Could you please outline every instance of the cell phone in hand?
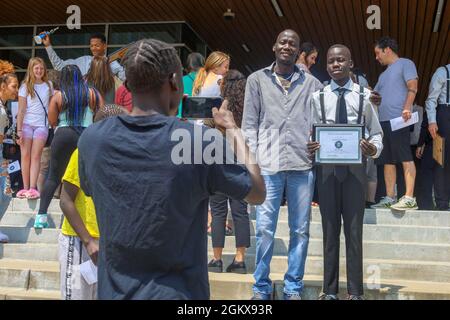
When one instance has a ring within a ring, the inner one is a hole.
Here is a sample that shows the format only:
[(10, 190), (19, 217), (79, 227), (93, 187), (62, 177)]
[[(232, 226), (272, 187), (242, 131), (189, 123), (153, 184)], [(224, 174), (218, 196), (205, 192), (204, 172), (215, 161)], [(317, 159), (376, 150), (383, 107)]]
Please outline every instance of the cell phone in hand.
[(219, 108), (221, 107), (223, 100), (221, 97), (184, 97), (182, 104), (182, 118), (191, 119), (209, 119), (213, 118), (212, 111), (213, 107)]

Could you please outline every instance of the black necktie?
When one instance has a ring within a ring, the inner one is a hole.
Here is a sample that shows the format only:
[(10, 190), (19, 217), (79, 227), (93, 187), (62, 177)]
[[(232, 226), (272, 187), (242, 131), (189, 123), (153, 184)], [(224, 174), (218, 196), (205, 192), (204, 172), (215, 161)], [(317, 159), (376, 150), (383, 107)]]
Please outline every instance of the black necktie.
[[(344, 88), (339, 88), (338, 91), (339, 94), (336, 109), (336, 123), (339, 124), (348, 124), (347, 111), (345, 97), (345, 92), (348, 91)], [(344, 182), (347, 176), (348, 172), (348, 167), (346, 166), (335, 166), (335, 175), (340, 182)]]
[(348, 91), (344, 88), (339, 88), (338, 90), (339, 94), (338, 99), (336, 110), (336, 123), (339, 124), (347, 124), (348, 122), (347, 115), (347, 111), (345, 97), (345, 92)]

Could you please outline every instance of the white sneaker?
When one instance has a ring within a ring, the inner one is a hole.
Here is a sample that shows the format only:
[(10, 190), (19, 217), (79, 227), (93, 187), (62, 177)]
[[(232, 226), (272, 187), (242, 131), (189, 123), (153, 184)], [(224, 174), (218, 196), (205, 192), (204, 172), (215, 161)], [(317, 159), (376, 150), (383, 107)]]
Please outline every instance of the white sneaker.
[(402, 211), (411, 210), (417, 210), (418, 208), (417, 203), (415, 198), (404, 196), (399, 201), (399, 202), (391, 206), (391, 209)]
[(9, 241), (9, 239), (7, 235), (1, 232), (0, 233), (0, 243), (8, 243)]
[(382, 198), (379, 203), (376, 204), (371, 206), (372, 209), (387, 209), (392, 208), (390, 207), (398, 201), (394, 198), (392, 198), (387, 196), (383, 198)]

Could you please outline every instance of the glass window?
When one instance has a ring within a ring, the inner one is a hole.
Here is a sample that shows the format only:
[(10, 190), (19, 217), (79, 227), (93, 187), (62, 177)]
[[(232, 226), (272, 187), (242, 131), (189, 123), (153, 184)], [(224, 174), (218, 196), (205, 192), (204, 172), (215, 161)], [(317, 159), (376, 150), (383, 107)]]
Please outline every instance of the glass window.
[(182, 31), (182, 42), (195, 52), (198, 52), (205, 56), (207, 47), (205, 43), (200, 39), (199, 38), (187, 24), (183, 24)]
[[(83, 48), (71, 49), (67, 48), (69, 49), (55, 49), (55, 51), (61, 59), (65, 60), (70, 59), (74, 59), (87, 55), (91, 55), (90, 49), (88, 48)], [(53, 69), (53, 67), (50, 62), (48, 55), (45, 49), (36, 49), (35, 54), (36, 58), (37, 57), (43, 58), (46, 64), (49, 69)]]
[(15, 28), (7, 27), (0, 27), (0, 47), (26, 46), (32, 46), (33, 40), (33, 27), (13, 27)]
[[(51, 42), (53, 46), (79, 45), (89, 45), (90, 37), (95, 34), (99, 33), (104, 35), (105, 31), (105, 25), (87, 25), (89, 26), (84, 26), (79, 30), (70, 30), (65, 26), (59, 26), (59, 28), (51, 37)], [(45, 31), (49, 31), (57, 27), (55, 26), (39, 26), (37, 29), (37, 33)]]
[(109, 32), (109, 44), (116, 45), (124, 45), (147, 38), (151, 38), (170, 43), (179, 43), (181, 40), (181, 24), (141, 24), (137, 25), (111, 25)]
[(178, 51), (179, 56), (183, 66), (185, 66), (188, 55), (192, 52), (187, 48), (185, 47), (181, 47), (177, 49)]
[(31, 49), (20, 49), (18, 50), (0, 50), (0, 59), (2, 60), (6, 60), (14, 64), (14, 66), (18, 69), (25, 69), (26, 71), (28, 64), (30, 58), (31, 60), (32, 53)]

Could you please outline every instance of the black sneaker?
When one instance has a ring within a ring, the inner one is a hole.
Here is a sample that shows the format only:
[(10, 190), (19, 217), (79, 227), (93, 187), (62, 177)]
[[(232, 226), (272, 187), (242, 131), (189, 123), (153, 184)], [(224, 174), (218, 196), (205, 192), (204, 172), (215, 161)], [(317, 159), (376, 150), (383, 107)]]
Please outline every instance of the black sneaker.
[(218, 273), (222, 273), (223, 271), (223, 264), (222, 260), (216, 260), (214, 259), (210, 261), (208, 265), (208, 272)]
[(243, 274), (247, 274), (246, 266), (245, 262), (236, 262), (234, 259), (233, 262), (227, 267), (226, 272), (229, 273)]
[(330, 301), (335, 301), (339, 300), (337, 296), (338, 295), (322, 294), (319, 298), (319, 300)]

